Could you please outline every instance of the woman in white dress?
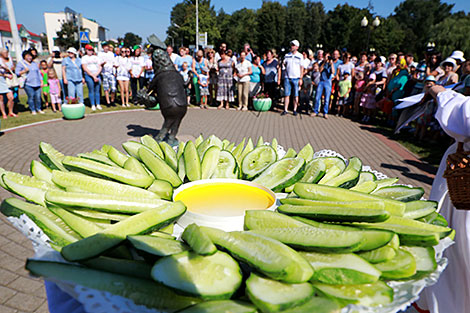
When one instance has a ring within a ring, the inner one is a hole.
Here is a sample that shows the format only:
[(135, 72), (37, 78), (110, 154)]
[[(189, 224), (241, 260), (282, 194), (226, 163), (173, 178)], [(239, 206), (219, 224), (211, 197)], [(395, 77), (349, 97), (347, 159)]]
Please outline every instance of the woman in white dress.
[[(448, 155), (456, 152), (457, 143), (453, 143), (448, 149), (444, 155), (432, 186), (430, 197), (431, 200), (439, 201), (443, 198), (443, 202), (440, 213), (446, 218), (450, 227), (456, 230), (455, 244), (446, 250), (445, 254), (449, 262), (447, 267), (436, 284), (425, 290), (418, 304), (421, 308), (426, 309), (433, 313), (470, 313), (470, 211), (455, 209), (449, 197), (447, 183), (443, 175), (446, 168), (446, 160)], [(464, 151), (470, 151), (470, 98), (449, 89), (445, 89), (441, 86), (434, 86), (427, 92), (436, 99), (438, 107), (435, 117), (439, 122), (444, 131), (458, 142), (464, 142)]]
[(132, 65), (130, 61), (130, 49), (125, 47), (121, 49), (121, 55), (116, 58), (116, 62), (115, 66), (117, 67), (116, 74), (116, 78), (119, 84), (119, 88), (121, 93), (122, 106), (125, 107), (125, 106), (130, 107), (129, 100), (129, 89), (130, 73)]

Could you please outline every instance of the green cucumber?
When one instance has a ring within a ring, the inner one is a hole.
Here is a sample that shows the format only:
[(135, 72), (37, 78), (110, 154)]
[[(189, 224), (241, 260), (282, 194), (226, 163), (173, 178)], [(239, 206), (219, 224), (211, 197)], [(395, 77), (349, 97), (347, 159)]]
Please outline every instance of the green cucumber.
[(126, 195), (110, 195), (87, 193), (77, 193), (61, 191), (48, 191), (45, 196), (46, 201), (62, 207), (83, 208), (90, 208), (98, 211), (125, 214), (131, 214), (143, 212), (152, 209), (161, 207), (164, 208), (171, 202), (154, 198), (130, 197)]
[(224, 150), (231, 151), (234, 149), (235, 145), (235, 143), (231, 142), (233, 143), (231, 143), (226, 147), (224, 147)]
[(191, 181), (201, 180), (201, 170), (200, 157), (196, 148), (194, 144), (190, 140), (186, 145), (183, 155), (184, 158), (186, 177)]
[(227, 149), (226, 150), (230, 151), (236, 159), (239, 164), (241, 163), (241, 155), (243, 151), (245, 144), (246, 138), (242, 138), (244, 139), (232, 150), (231, 151)]
[(303, 313), (307, 312), (324, 313), (336, 313), (340, 311), (340, 307), (337, 301), (333, 299), (324, 297), (314, 296), (302, 304), (292, 308), (282, 311), (282, 313)]
[(0, 209), (5, 216), (20, 217), (22, 214), (26, 214), (51, 240), (59, 246), (64, 246), (81, 239), (81, 236), (72, 230), (64, 221), (44, 207), (26, 202), (16, 198), (7, 198), (2, 203)]
[(384, 262), (389, 260), (395, 257), (396, 253), (400, 243), (399, 240), (399, 236), (396, 234), (394, 234), (392, 240), (386, 245), (382, 247), (373, 250), (356, 253), (361, 257), (370, 263), (375, 264), (375, 263)]
[[(311, 161), (306, 165), (305, 170), (303, 177), (298, 181), (300, 182), (313, 183), (317, 183), (325, 174), (326, 170), (326, 166), (322, 159), (317, 158)], [(286, 192), (292, 192), (294, 188), (294, 185), (292, 185), (286, 188)]]
[(125, 195), (129, 197), (146, 198), (159, 198), (154, 193), (140, 188), (103, 179), (88, 176), (72, 172), (65, 172), (54, 170), (52, 173), (52, 181), (57, 185), (68, 190), (71, 187), (75, 187), (79, 189), (83, 192), (87, 192), (99, 194), (118, 195)]
[(341, 174), (334, 178), (325, 182), (325, 185), (337, 187), (344, 188), (348, 189), (356, 185), (359, 178), (360, 172), (362, 168), (362, 162), (359, 158), (355, 157), (351, 157), (348, 162), (348, 166), (346, 168)]
[(353, 304), (368, 306), (377, 306), (389, 304), (393, 301), (394, 293), (392, 288), (382, 281), (378, 281), (371, 284), (347, 285), (330, 285), (319, 283), (314, 283), (313, 285), (320, 293), (337, 300), (344, 305), (352, 303)]
[(114, 213), (100, 212), (100, 211), (85, 209), (78, 209), (74, 210), (70, 208), (65, 208), (71, 210), (74, 214), (79, 215), (83, 217), (85, 217), (102, 220), (105, 221), (120, 221), (125, 219), (131, 216), (132, 215)]
[(30, 201), (40, 205), (45, 206), (45, 193), (49, 190), (60, 190), (60, 188), (53, 184), (51, 184), (33, 177), (28, 176), (17, 173), (11, 172), (6, 172), (0, 177), (8, 189), (8, 190)]
[(88, 260), (83, 262), (83, 264), (90, 268), (103, 271), (134, 277), (150, 280), (151, 278), (151, 266), (147, 263), (145, 261), (121, 259), (109, 257), (102, 256), (97, 258)]
[(217, 249), (208, 236), (195, 224), (189, 224), (185, 229), (182, 235), (182, 239), (191, 247), (194, 252), (201, 255), (210, 255), (216, 253)]
[(117, 181), (134, 186), (146, 188), (154, 181), (150, 176), (132, 172), (131, 171), (116, 167), (106, 165), (98, 162), (85, 159), (67, 156), (63, 159), (62, 163), (70, 170), (81, 172), (93, 176), (103, 177)]
[(380, 200), (348, 201), (333, 201), (317, 200), (313, 200), (298, 198), (285, 198), (280, 200), (281, 204), (285, 204), (303, 206), (323, 207), (342, 208), (364, 208), (369, 209), (384, 210), (385, 206), (384, 202)]
[(115, 247), (125, 240), (127, 235), (136, 235), (150, 232), (172, 222), (184, 213), (186, 209), (184, 205), (179, 201), (174, 203), (168, 203), (166, 206), (149, 210), (130, 217), (111, 226), (99, 233), (76, 242), (66, 246), (61, 251), (62, 256), (69, 261), (78, 261), (85, 260), (96, 257)]
[(197, 148), (204, 140), (204, 139), (201, 133), (194, 141), (194, 144)]
[(4, 174), (10, 171), (7, 171), (4, 169), (0, 167), (0, 186), (5, 189), (8, 190), (8, 188), (3, 181), (2, 177), (3, 175)]
[(161, 148), (164, 153), (164, 159), (167, 164), (175, 171), (177, 171), (177, 162), (176, 153), (174, 149), (167, 143), (163, 141), (159, 143), (159, 144)]
[(55, 206), (49, 206), (48, 209), (56, 215), (66, 223), (69, 227), (83, 238), (91, 236), (103, 230), (103, 228), (92, 222), (91, 222), (84, 218), (78, 215), (76, 215), (62, 208)]
[(286, 153), (283, 157), (284, 158), (293, 158), (297, 156), (297, 152), (292, 148), (289, 148)]
[(222, 142), (222, 148), (220, 149), (228, 149), (226, 148), (230, 145), (230, 141), (227, 139), (223, 139)]
[(135, 158), (131, 156), (126, 161), (123, 166), (124, 169), (137, 173), (144, 175), (146, 175), (154, 179), (154, 177), (144, 166), (144, 165)]
[(175, 188), (181, 185), (182, 181), (174, 170), (162, 159), (153, 153), (146, 149), (139, 149), (138, 151), (140, 158), (147, 168), (152, 172), (156, 179), (163, 180), (168, 182)]
[(390, 217), (390, 213), (384, 210), (371, 209), (358, 207), (350, 208), (326, 206), (323, 207), (319, 206), (311, 206), (297, 205), (283, 204), (276, 209), (281, 213), (289, 215), (296, 215), (305, 217), (320, 221), (341, 222), (352, 222), (356, 221), (363, 222), (381, 222), (386, 220)]
[(205, 153), (210, 147), (215, 146), (220, 147), (218, 148), (222, 149), (223, 145), (221, 140), (217, 137), (214, 135), (212, 135), (207, 138), (199, 145), (196, 147), (195, 145), (199, 159), (202, 159)]
[(417, 220), (421, 222), (439, 226), (446, 227), (448, 226), (448, 223), (446, 219), (440, 214), (436, 212), (433, 212)]
[(256, 147), (261, 146), (265, 145), (264, 144), (264, 138), (261, 136), (260, 136), (257, 141)]
[(217, 167), (220, 153), (221, 149), (217, 146), (214, 145), (207, 149), (201, 161), (201, 179), (210, 179), (214, 173)]
[(108, 157), (101, 154), (92, 152), (87, 152), (89, 153), (81, 153), (77, 154), (77, 158), (78, 157), (94, 161), (105, 164), (110, 166), (117, 167), (119, 166), (110, 159)]
[(436, 211), (438, 204), (436, 201), (418, 200), (414, 201), (411, 201), (406, 203), (406, 205), (405, 212), (403, 217), (411, 219), (418, 219), (426, 216)]
[(236, 179), (238, 176), (238, 167), (237, 162), (234, 156), (228, 151), (222, 150), (219, 155), (219, 157), (217, 165), (215, 170), (211, 178), (232, 178)]
[(325, 163), (326, 167), (327, 170), (334, 166), (338, 167), (342, 173), (344, 171), (346, 167), (346, 163), (345, 160), (339, 157), (321, 157), (318, 159), (320, 159)]
[(151, 233), (147, 234), (150, 236), (153, 236), (166, 239), (176, 240), (176, 237), (173, 236), (165, 232), (162, 232), (160, 229), (159, 231), (155, 231)]
[(307, 283), (289, 284), (273, 280), (259, 276), (252, 272), (246, 282), (246, 293), (251, 301), (263, 312), (279, 312), (302, 304), (309, 300), (314, 295), (314, 290), (311, 284)]
[(113, 294), (128, 298), (138, 305), (142, 305), (164, 311), (175, 311), (189, 306), (201, 301), (194, 298), (180, 296), (167, 288), (150, 280), (96, 270), (70, 264), (46, 261), (28, 259), (26, 263), (26, 268), (32, 274), (36, 276), (40, 276), (47, 280), (55, 280), (64, 281), (90, 288), (109, 292)]
[(319, 282), (329, 284), (341, 285), (360, 284), (364, 284), (376, 282), (381, 277), (381, 272), (369, 263), (360, 257), (354, 254), (325, 254), (310, 252), (302, 252), (301, 255), (309, 262), (313, 269), (314, 273), (311, 279), (312, 282)]
[(264, 170), (260, 175), (252, 181), (255, 182), (266, 187), (275, 191), (281, 191), (287, 186), (293, 185), (297, 181), (303, 176), (303, 170), (305, 163), (304, 159), (298, 157), (296, 158), (288, 158), (277, 161)]
[(184, 182), (186, 175), (184, 162), (184, 158), (182, 154), (179, 158), (178, 163), (178, 176), (182, 182), (183, 180)]
[(310, 144), (308, 142), (299, 152), (296, 156), (304, 159), (306, 163), (310, 162), (312, 159), (314, 154), (314, 150)]
[(306, 260), (301, 257), (297, 252), (276, 240), (263, 236), (249, 232), (232, 232), (228, 233), (218, 229), (201, 226), (201, 230), (207, 234), (213, 243), (226, 249), (231, 255), (247, 264), (261, 273), (273, 279), (289, 283), (301, 283), (306, 282), (311, 278), (313, 271), (311, 267)]
[(331, 167), (326, 169), (325, 175), (318, 181), (318, 184), (320, 184), (324, 185), (325, 184), (330, 180), (340, 175), (342, 171), (341, 168), (335, 165), (334, 165)]
[(163, 159), (165, 157), (163, 152), (159, 144), (152, 136), (148, 135), (145, 135), (140, 138), (140, 140), (141, 144), (145, 145), (147, 147), (158, 156)]
[(211, 301), (205, 301), (180, 311), (177, 313), (254, 313), (258, 312), (255, 306), (250, 303), (245, 302), (237, 300), (215, 300)]
[(351, 201), (368, 200), (383, 201), (385, 205), (385, 210), (389, 212), (393, 215), (403, 216), (405, 209), (405, 204), (402, 202), (384, 198), (374, 195), (366, 194), (354, 191), (347, 190), (343, 188), (339, 188), (328, 186), (324, 186), (316, 184), (301, 183), (297, 183), (294, 188), (295, 194), (302, 198), (314, 200), (341, 201)]
[(408, 246), (404, 246), (400, 249), (402, 249), (412, 254), (416, 262), (416, 274), (410, 278), (413, 279), (421, 278), (429, 273), (433, 272), (437, 269), (437, 265), (435, 257), (435, 252), (433, 247), (424, 247)]
[(382, 272), (381, 278), (385, 279), (390, 279), (394, 280), (399, 279), (404, 279), (412, 276), (416, 274), (416, 261), (412, 254), (400, 248), (396, 250), (396, 256), (388, 261), (377, 263), (374, 266)]
[(237, 262), (229, 255), (223, 252), (218, 252), (209, 256), (202, 256), (192, 252), (186, 251), (185, 252), (162, 258), (156, 262), (152, 269), (151, 275), (153, 279), (162, 284), (183, 293), (209, 300), (228, 299), (235, 293), (242, 283), (242, 276), (240, 268)]
[[(183, 154), (186, 143), (181, 141), (180, 140), (178, 147), (176, 156), (179, 161), (180, 159)], [(178, 170), (180, 165), (178, 162)]]
[(180, 253), (189, 250), (188, 246), (181, 242), (173, 239), (167, 239), (159, 237), (147, 235), (136, 235), (132, 236), (127, 236), (127, 240), (130, 242), (133, 247), (144, 252), (155, 256), (162, 257)]
[(122, 144), (122, 146), (127, 153), (131, 156), (139, 160), (140, 161), (141, 160), (140, 156), (138, 152), (140, 148), (144, 148), (145, 149), (153, 154), (155, 154), (151, 149), (144, 145), (138, 142), (134, 141), (127, 141)]
[(163, 180), (158, 180), (157, 178), (147, 189), (147, 190), (153, 193), (158, 197), (165, 200), (172, 200), (173, 194), (173, 189), (172, 185), (168, 182)]
[[(33, 160), (31, 163), (30, 167), (30, 171), (33, 176), (34, 177), (40, 180), (44, 181), (48, 183), (53, 184), (52, 179), (52, 171), (40, 161)], [(0, 176), (1, 178), (1, 174), (0, 172)]]
[(357, 185), (351, 188), (350, 189), (350, 190), (360, 192), (369, 194), (374, 191), (377, 187), (377, 184), (373, 181), (364, 181), (366, 182), (355, 184)]
[(278, 142), (276, 138), (273, 138), (271, 142), (271, 146), (277, 153), (278, 143)]
[(415, 201), (420, 199), (424, 194), (424, 189), (421, 187), (411, 187), (399, 185), (394, 185), (396, 186), (391, 186), (383, 187), (374, 191), (372, 194), (395, 200), (405, 202)]
[(39, 156), (40, 158), (49, 168), (63, 171), (67, 171), (67, 169), (63, 166), (62, 161), (63, 160), (65, 156), (60, 152), (53, 148), (52, 145), (48, 144), (49, 143), (40, 142), (39, 147), (40, 152)]
[(245, 210), (244, 225), (244, 230), (260, 230), (272, 228), (287, 228), (306, 227), (305, 223), (303, 223), (291, 217), (285, 215), (270, 211), (266, 210)]
[(257, 176), (261, 173), (277, 160), (277, 153), (272, 147), (268, 146), (260, 146), (247, 153), (243, 159), (241, 165), (241, 170), (244, 178), (250, 180)]
[(376, 181), (377, 179), (375, 174), (371, 172), (365, 171), (361, 171), (360, 173), (359, 180), (357, 184), (360, 184), (369, 181)]
[(385, 187), (390, 186), (398, 182), (399, 179), (396, 177), (392, 177), (394, 178), (387, 178), (375, 181), (377, 185), (377, 190), (382, 188)]
[(241, 166), (242, 162), (246, 155), (254, 149), (254, 147), (253, 142), (251, 138), (248, 138), (248, 139), (247, 143), (242, 152), (241, 151), (238, 158), (234, 153), (234, 155), (236, 159), (238, 164)]
[(111, 147), (110, 145), (106, 144), (104, 144), (99, 151), (101, 151), (104, 155), (108, 155), (107, 154), (109, 151)]
[(121, 167), (123, 167), (125, 163), (125, 162), (128, 158), (128, 156), (127, 156), (118, 150), (114, 147), (110, 147), (109, 151), (108, 152), (108, 157), (115, 163)]

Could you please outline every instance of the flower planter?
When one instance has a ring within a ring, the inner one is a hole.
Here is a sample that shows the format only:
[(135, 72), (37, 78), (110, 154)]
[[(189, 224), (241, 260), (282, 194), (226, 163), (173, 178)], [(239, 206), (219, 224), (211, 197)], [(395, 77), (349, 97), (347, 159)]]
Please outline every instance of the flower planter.
[(147, 108), (149, 110), (159, 110), (160, 108), (160, 106), (158, 102), (156, 106)]
[(80, 119), (84, 117), (85, 113), (85, 106), (82, 102), (78, 104), (63, 104), (62, 107), (62, 111), (64, 118), (69, 120)]
[(272, 102), (271, 98), (263, 98), (261, 99), (254, 99), (253, 102), (254, 109), (257, 111), (263, 111), (261, 112), (267, 111), (271, 108)]

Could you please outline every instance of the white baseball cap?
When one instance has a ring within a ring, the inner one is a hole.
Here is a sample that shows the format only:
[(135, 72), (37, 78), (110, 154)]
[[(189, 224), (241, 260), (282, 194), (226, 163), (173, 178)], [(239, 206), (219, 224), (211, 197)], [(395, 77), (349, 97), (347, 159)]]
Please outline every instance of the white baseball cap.
[(67, 49), (67, 53), (72, 53), (76, 55), (77, 55), (77, 50), (73, 47), (71, 47)]
[(456, 59), (454, 60), (458, 60), (462, 62), (464, 62), (467, 60), (464, 57), (464, 53), (462, 51), (456, 50), (455, 52), (454, 50), (450, 57), (451, 58)]
[(54, 46), (52, 49), (52, 52), (60, 52), (60, 48), (58, 46)]
[(296, 45), (294, 46), (300, 47), (300, 44), (298, 40), (293, 40), (289, 43), (292, 45)]

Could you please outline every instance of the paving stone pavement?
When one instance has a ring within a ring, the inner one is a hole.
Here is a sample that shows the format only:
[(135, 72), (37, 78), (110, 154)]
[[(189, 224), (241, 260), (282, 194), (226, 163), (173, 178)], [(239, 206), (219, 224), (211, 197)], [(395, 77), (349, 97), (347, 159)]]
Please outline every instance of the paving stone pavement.
[[(315, 150), (328, 149), (334, 150), (346, 157), (357, 156), (361, 158), (363, 163), (391, 177), (399, 177), (402, 183), (423, 187), (428, 195), (432, 181), (432, 173), (426, 172), (427, 167), (407, 150), (377, 133), (376, 128), (364, 126), (346, 119), (333, 116), (326, 119), (304, 115), (294, 117), (290, 115), (281, 117), (278, 113), (239, 112), (234, 110), (204, 110), (191, 108), (182, 123), (179, 134), (180, 139), (185, 140), (197, 137), (200, 133), (207, 137), (210, 133), (237, 143), (247, 136), (257, 139), (261, 134), (267, 142), (277, 137), (279, 144), (299, 150), (307, 143), (311, 143)], [(121, 143), (127, 140), (136, 138), (148, 133), (153, 134), (157, 133), (163, 120), (159, 111), (137, 110), (88, 115), (83, 120), (71, 121), (59, 120), (6, 132), (0, 136), (0, 167), (28, 175), (31, 160), (38, 159), (38, 146), (41, 141), (49, 142), (57, 149), (67, 155), (99, 149), (103, 144), (110, 144), (122, 150)], [(26, 258), (34, 255), (31, 243), (2, 216), (0, 216), (0, 312), (48, 312), (45, 290), (41, 280), (31, 278), (23, 268)], [(12, 195), (0, 189), (0, 200)]]

